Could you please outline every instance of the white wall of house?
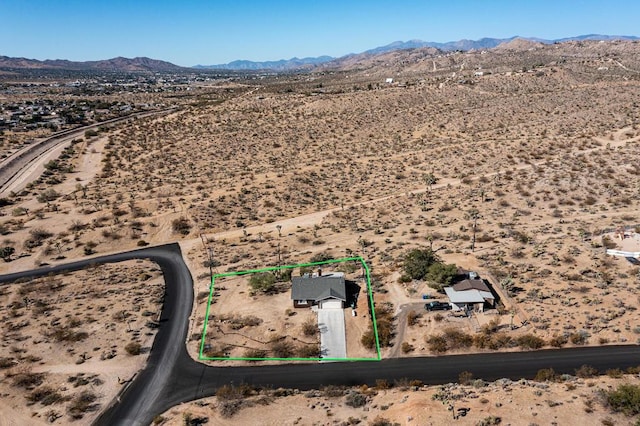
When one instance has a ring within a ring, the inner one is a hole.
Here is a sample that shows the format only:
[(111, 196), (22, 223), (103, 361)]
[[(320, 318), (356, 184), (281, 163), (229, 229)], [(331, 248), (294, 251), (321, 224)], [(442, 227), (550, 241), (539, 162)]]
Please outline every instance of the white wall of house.
[(323, 301), (319, 302), (319, 307), (322, 309), (341, 309), (343, 308), (342, 301), (340, 300), (332, 299), (328, 299)]

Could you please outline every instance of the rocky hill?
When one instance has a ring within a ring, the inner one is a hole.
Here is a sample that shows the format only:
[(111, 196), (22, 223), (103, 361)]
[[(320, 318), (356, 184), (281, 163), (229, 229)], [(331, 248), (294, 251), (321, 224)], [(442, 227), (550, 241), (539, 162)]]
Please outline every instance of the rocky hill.
[(63, 70), (86, 71), (106, 71), (129, 72), (178, 72), (186, 69), (169, 62), (143, 57), (130, 58), (118, 57), (106, 60), (80, 62), (65, 60), (46, 60), (42, 61), (33, 59), (21, 58), (15, 58), (4, 56), (0, 56), (0, 68), (13, 69), (50, 69)]

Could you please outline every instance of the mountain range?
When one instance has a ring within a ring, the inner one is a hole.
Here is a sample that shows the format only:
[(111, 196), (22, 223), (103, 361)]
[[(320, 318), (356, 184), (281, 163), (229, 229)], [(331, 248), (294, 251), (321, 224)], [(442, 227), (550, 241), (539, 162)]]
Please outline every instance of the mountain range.
[(352, 56), (370, 56), (394, 51), (429, 47), (444, 51), (454, 51), (483, 50), (490, 49), (517, 39), (547, 44), (569, 41), (600, 40), (640, 40), (638, 36), (617, 36), (590, 34), (579, 36), (549, 40), (537, 38), (529, 38), (516, 36), (508, 38), (484, 38), (477, 40), (461, 40), (443, 43), (421, 41), (423, 40), (397, 41), (356, 54), (351, 54), (338, 58), (326, 56), (284, 59), (275, 61), (257, 62), (246, 60), (237, 60), (226, 64), (208, 65), (196, 65), (191, 68), (182, 67), (168, 62), (144, 57), (128, 58), (119, 57), (106, 60), (78, 62), (63, 60), (38, 60), (0, 56), (0, 68), (11, 69), (47, 69), (85, 71), (147, 72), (182, 72), (195, 69), (212, 69), (249, 71), (262, 70), (285, 71), (307, 69), (339, 59), (343, 60)]
[(59, 59), (42, 61), (33, 59), (21, 58), (15, 58), (4, 56), (0, 56), (0, 68), (19, 69), (42, 69), (61, 70), (84, 71), (106, 71), (129, 72), (178, 72), (186, 69), (168, 62), (144, 57), (129, 58), (119, 57), (106, 60), (79, 62)]

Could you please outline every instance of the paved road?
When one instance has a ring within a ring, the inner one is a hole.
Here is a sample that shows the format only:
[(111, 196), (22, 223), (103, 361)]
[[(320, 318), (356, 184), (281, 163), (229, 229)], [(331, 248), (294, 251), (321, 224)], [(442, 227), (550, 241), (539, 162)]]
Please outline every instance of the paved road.
[(179, 244), (170, 244), (164, 246), (148, 248), (134, 251), (88, 259), (63, 265), (41, 268), (25, 272), (0, 276), (0, 284), (9, 282), (16, 279), (34, 277), (67, 271), (79, 270), (92, 265), (117, 262), (133, 259), (149, 259), (159, 265), (163, 273), (166, 285), (163, 308), (160, 319), (160, 325), (151, 350), (148, 362), (145, 367), (120, 397), (121, 402), (110, 406), (95, 423), (107, 425), (148, 425), (156, 415), (168, 408), (163, 402), (168, 398), (167, 394), (172, 388), (172, 381), (177, 365), (197, 364), (187, 355), (185, 343), (188, 330), (189, 317), (193, 304), (193, 282), (189, 271), (183, 260)]
[(70, 270), (78, 270), (93, 264), (121, 261), (138, 258), (146, 258), (158, 263), (165, 275), (166, 291), (161, 319), (161, 325), (154, 341), (147, 365), (120, 396), (120, 402), (115, 402), (106, 409), (96, 421), (96, 425), (149, 425), (155, 416), (180, 403), (212, 395), (221, 385), (245, 383), (257, 386), (295, 388), (303, 390), (314, 389), (324, 385), (374, 385), (377, 379), (393, 380), (405, 378), (422, 380), (425, 384), (439, 384), (457, 381), (460, 371), (470, 371), (475, 377), (487, 380), (532, 378), (540, 368), (553, 368), (559, 373), (573, 374), (575, 369), (586, 363), (602, 371), (612, 368), (624, 368), (640, 365), (640, 345), (606, 346), (521, 352), (392, 359), (375, 362), (330, 363), (237, 367), (209, 367), (193, 360), (188, 356), (185, 344), (193, 299), (193, 282), (177, 244), (162, 246), (85, 260), (60, 266), (43, 268), (22, 273), (0, 276), (0, 283), (6, 283), (19, 278), (40, 276)]
[(161, 114), (167, 114), (176, 111), (177, 108), (162, 109), (164, 110), (143, 111), (93, 124), (58, 132), (51, 136), (38, 142), (29, 145), (15, 152), (0, 162), (0, 195), (5, 195), (12, 191), (17, 191), (26, 187), (29, 182), (22, 179), (26, 173), (32, 173), (38, 177), (44, 170), (43, 165), (38, 163), (38, 161), (49, 155), (53, 150), (69, 143), (75, 138), (83, 136), (85, 131), (109, 124), (114, 124), (131, 119), (140, 118)]

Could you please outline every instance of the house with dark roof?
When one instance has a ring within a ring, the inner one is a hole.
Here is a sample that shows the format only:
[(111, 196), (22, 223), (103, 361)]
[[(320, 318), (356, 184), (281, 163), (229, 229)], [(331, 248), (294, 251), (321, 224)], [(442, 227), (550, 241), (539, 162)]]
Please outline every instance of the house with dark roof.
[(339, 272), (323, 275), (321, 273), (312, 276), (308, 275), (292, 278), (292, 286), (291, 297), (295, 308), (299, 308), (317, 306), (321, 309), (332, 308), (342, 309), (347, 299), (346, 287), (344, 274)]
[(452, 305), (454, 310), (474, 310), (478, 312), (483, 312), (486, 306), (493, 308), (495, 305), (495, 298), (491, 290), (484, 281), (474, 275), (474, 278), (469, 278), (459, 282), (450, 287), (445, 287), (444, 289)]

